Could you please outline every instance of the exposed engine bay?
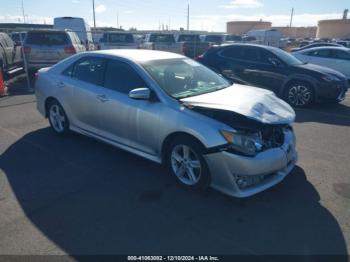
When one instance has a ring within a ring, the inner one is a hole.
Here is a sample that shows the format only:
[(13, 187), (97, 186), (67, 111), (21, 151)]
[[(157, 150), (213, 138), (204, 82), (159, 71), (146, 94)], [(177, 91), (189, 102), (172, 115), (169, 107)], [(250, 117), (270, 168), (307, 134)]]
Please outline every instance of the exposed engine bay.
[(256, 137), (261, 141), (263, 145), (265, 150), (282, 146), (284, 142), (284, 132), (288, 129), (292, 129), (291, 125), (285, 124), (265, 124), (249, 118), (235, 112), (218, 109), (207, 108), (201, 107), (192, 107), (191, 110), (221, 122), (231, 127), (240, 132)]

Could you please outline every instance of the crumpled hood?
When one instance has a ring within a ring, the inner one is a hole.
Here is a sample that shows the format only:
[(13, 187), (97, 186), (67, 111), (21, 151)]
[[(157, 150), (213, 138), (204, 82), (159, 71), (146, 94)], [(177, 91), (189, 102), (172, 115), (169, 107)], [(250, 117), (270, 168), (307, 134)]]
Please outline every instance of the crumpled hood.
[(183, 103), (188, 105), (230, 111), (240, 114), (257, 121), (268, 124), (288, 124), (295, 121), (295, 113), (291, 106), (279, 98), (272, 92), (267, 90), (249, 86), (234, 84), (233, 86), (214, 92), (192, 97), (181, 99)]

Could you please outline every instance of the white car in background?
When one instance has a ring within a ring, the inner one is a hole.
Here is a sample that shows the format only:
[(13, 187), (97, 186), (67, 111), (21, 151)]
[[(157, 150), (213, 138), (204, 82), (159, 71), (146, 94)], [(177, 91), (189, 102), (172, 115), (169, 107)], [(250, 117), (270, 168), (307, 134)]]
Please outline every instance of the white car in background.
[(346, 76), (349, 81), (350, 79), (350, 49), (343, 47), (333, 47), (328, 46), (324, 47), (320, 47), (308, 49), (292, 53), (295, 57), (304, 62), (310, 63), (327, 67), (338, 71), (342, 73)]

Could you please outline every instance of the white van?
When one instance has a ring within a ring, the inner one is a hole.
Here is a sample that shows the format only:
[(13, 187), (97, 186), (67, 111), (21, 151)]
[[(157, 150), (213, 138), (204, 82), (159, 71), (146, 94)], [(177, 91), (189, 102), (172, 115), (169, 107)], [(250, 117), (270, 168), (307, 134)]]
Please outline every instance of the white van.
[(75, 17), (56, 17), (58, 18), (54, 18), (54, 29), (59, 29), (63, 30), (65, 29), (69, 29), (77, 34), (82, 42), (85, 46), (87, 50), (92, 50), (95, 48), (94, 47), (91, 30), (90, 26), (85, 22), (83, 18)]
[(271, 46), (279, 48), (280, 47), (281, 47), (282, 42), (280, 41), (282, 37), (282, 33), (274, 29), (263, 29), (261, 30), (255, 30), (249, 31), (246, 35), (246, 36), (251, 37), (255, 37), (256, 39), (257, 40), (253, 42), (255, 43), (263, 45)]

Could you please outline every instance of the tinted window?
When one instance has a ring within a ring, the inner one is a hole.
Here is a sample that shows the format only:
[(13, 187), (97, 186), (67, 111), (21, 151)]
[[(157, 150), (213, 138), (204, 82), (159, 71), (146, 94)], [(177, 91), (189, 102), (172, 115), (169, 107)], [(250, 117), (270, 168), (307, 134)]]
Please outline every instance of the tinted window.
[(226, 49), (222, 52), (222, 56), (223, 55), (230, 58), (237, 59), (253, 61), (261, 62), (263, 60), (262, 58), (262, 54), (260, 50), (261, 49), (256, 48), (238, 47), (231, 47), (227, 49)]
[(50, 46), (51, 45), (65, 45), (69, 44), (69, 40), (67, 34), (63, 32), (29, 32), (26, 41), (27, 44), (40, 45), (46, 45)]
[(231, 48), (227, 48), (222, 51), (221, 54), (222, 55), (229, 58), (238, 59), (244, 59), (244, 49), (239, 47), (229, 47)]
[(150, 42), (167, 42), (174, 43), (175, 41), (174, 36), (172, 35), (162, 35), (152, 34), (150, 37)]
[(111, 89), (122, 93), (127, 94), (132, 90), (137, 88), (146, 87), (145, 83), (138, 74), (132, 67), (125, 63), (114, 60), (108, 60), (105, 76), (104, 86), (109, 89)]
[[(105, 59), (97, 57), (90, 57), (88, 58), (84, 58), (80, 60), (76, 63), (74, 67), (74, 72), (70, 74), (75, 78), (80, 80), (86, 82), (97, 85), (101, 85), (103, 77), (104, 67), (105, 63)], [(66, 73), (69, 75), (69, 68), (68, 68)]]
[(350, 52), (348, 51), (337, 50), (333, 50), (335, 58), (346, 60), (350, 60)]
[(241, 36), (233, 35), (227, 35), (226, 37), (226, 41), (241, 41), (242, 39), (242, 37)]
[(205, 41), (208, 42), (213, 42), (218, 43), (222, 42), (222, 36), (218, 35), (208, 35), (205, 37)]
[(200, 40), (199, 36), (197, 35), (180, 35), (178, 39), (178, 42), (199, 42)]
[(117, 33), (119, 34), (109, 34), (108, 41), (108, 42), (115, 43), (134, 43), (134, 39), (132, 34), (123, 34)]
[(308, 51), (308, 55), (313, 56), (319, 57), (330, 58), (332, 56), (331, 51), (332, 50), (327, 49), (323, 49), (321, 50), (317, 50), (309, 52)]

